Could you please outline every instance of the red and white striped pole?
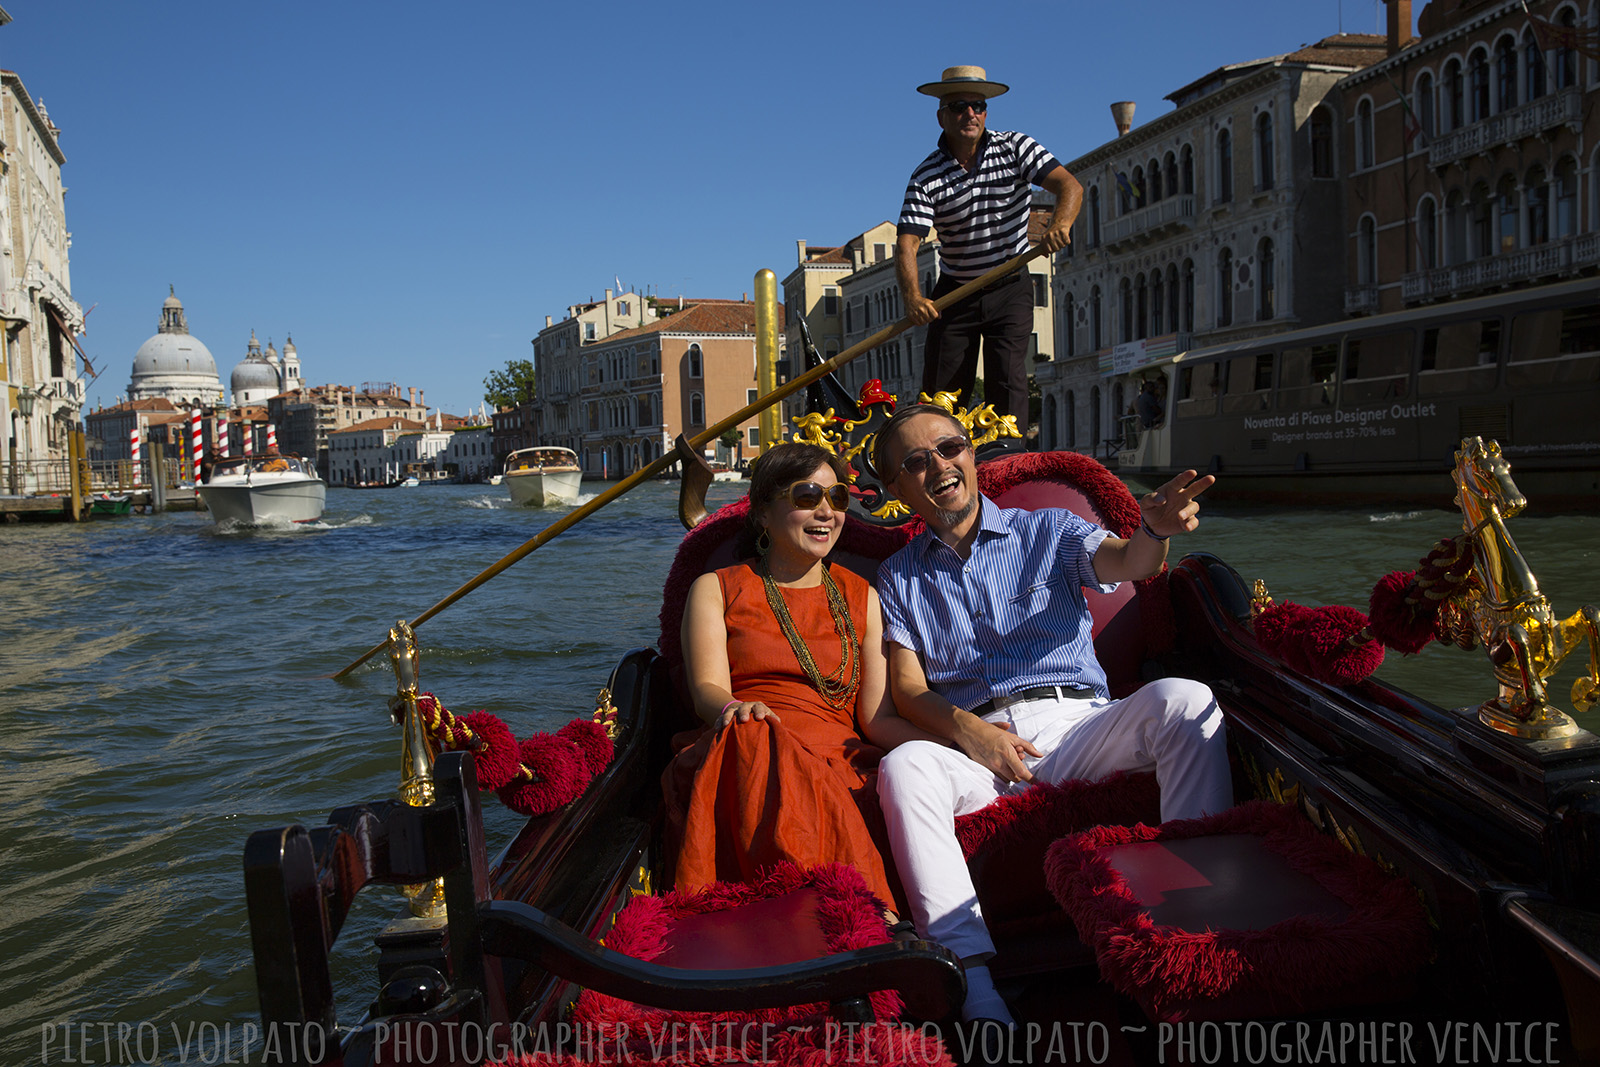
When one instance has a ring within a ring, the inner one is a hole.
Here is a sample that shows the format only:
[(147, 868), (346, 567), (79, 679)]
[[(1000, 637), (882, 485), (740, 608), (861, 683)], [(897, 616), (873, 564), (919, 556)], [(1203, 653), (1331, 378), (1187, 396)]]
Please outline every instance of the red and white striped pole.
[(131, 460), (136, 472), (141, 460), (141, 433), (139, 425), (135, 424), (130, 430), (130, 442)]
[(254, 427), (252, 423), (246, 419), (240, 422), (241, 440), (241, 455), (247, 457), (253, 454), (253, 435)]
[(266, 425), (266, 447), (268, 452), (275, 452), (277, 449), (277, 444), (274, 423), (268, 422)]
[(216, 423), (215, 436), (217, 453), (220, 458), (228, 458), (230, 454), (230, 439), (228, 423), (228, 416), (225, 410), (216, 415)]
[(195, 481), (199, 481), (203, 457), (203, 428), (201, 411), (197, 408), (191, 410), (190, 429), (192, 464), (192, 476)]

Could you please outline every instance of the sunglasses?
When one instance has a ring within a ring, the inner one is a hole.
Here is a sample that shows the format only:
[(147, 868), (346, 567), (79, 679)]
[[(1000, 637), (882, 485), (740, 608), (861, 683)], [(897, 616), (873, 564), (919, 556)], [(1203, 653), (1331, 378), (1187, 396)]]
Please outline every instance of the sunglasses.
[(915, 451), (908, 455), (901, 464), (901, 469), (914, 476), (920, 475), (928, 469), (935, 454), (947, 461), (953, 461), (971, 448), (971, 441), (964, 437), (952, 437), (943, 440), (932, 448)]
[(970, 110), (977, 114), (985, 114), (987, 109), (987, 103), (984, 99), (976, 101), (956, 101), (948, 103), (942, 105), (941, 109), (949, 112), (954, 115), (966, 110)]
[(825, 497), (834, 511), (846, 511), (850, 502), (850, 488), (843, 482), (824, 487), (813, 481), (800, 481), (789, 486), (786, 492), (787, 498), (794, 507), (803, 510), (818, 509)]

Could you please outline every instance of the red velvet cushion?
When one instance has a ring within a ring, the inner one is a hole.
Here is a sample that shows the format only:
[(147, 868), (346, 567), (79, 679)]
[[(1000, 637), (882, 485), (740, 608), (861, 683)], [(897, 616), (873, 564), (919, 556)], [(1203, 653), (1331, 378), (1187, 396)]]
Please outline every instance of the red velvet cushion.
[(1062, 839), (1050, 848), (1046, 861), (1049, 887), (1096, 954), (1103, 976), (1157, 1020), (1257, 1018), (1399, 999), (1411, 993), (1414, 976), (1431, 952), (1431, 938), (1416, 890), (1317, 831), (1293, 809), (1259, 800), (1204, 819), (1177, 821), (1160, 826), (1101, 827)]

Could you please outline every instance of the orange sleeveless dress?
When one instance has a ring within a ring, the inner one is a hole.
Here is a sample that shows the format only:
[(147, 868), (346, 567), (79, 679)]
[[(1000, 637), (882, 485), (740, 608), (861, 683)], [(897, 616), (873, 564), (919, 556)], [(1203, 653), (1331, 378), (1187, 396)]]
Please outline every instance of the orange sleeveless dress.
[[(715, 738), (709, 726), (678, 736), (685, 744), (663, 775), (669, 855), (676, 856), (673, 887), (692, 891), (717, 880), (746, 881), (764, 868), (784, 859), (805, 866), (840, 861), (854, 866), (884, 903), (897, 908), (898, 882), (886, 868), (887, 842), (875, 789), (875, 768), (884, 751), (866, 742), (856, 730), (854, 701), (844, 709), (829, 708), (809, 681), (775, 618), (754, 560), (716, 571), (722, 589), (733, 694), (742, 700), (764, 702), (782, 721), (760, 720), (731, 724)], [(839, 668), (840, 644), (828, 607), (825, 586), (779, 590), (824, 677)], [(844, 567), (828, 565), (854, 620), (858, 641), (864, 639), (868, 586), (864, 579)]]

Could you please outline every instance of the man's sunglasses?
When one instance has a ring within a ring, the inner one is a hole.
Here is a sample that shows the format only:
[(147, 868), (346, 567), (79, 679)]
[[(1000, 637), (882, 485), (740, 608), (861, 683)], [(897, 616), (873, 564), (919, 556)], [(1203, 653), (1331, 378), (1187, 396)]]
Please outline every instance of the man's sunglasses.
[(954, 115), (968, 109), (977, 114), (985, 114), (987, 109), (987, 103), (984, 99), (975, 101), (954, 101), (942, 105), (942, 109)]
[(810, 510), (818, 508), (825, 497), (835, 511), (846, 511), (850, 502), (850, 488), (844, 483), (837, 483), (824, 487), (813, 481), (800, 481), (789, 486), (786, 492), (787, 498), (796, 509)]
[(924, 473), (930, 465), (935, 454), (947, 461), (953, 461), (971, 448), (971, 443), (966, 437), (951, 437), (940, 442), (932, 448), (915, 451), (908, 455), (901, 464), (901, 469), (915, 477)]

